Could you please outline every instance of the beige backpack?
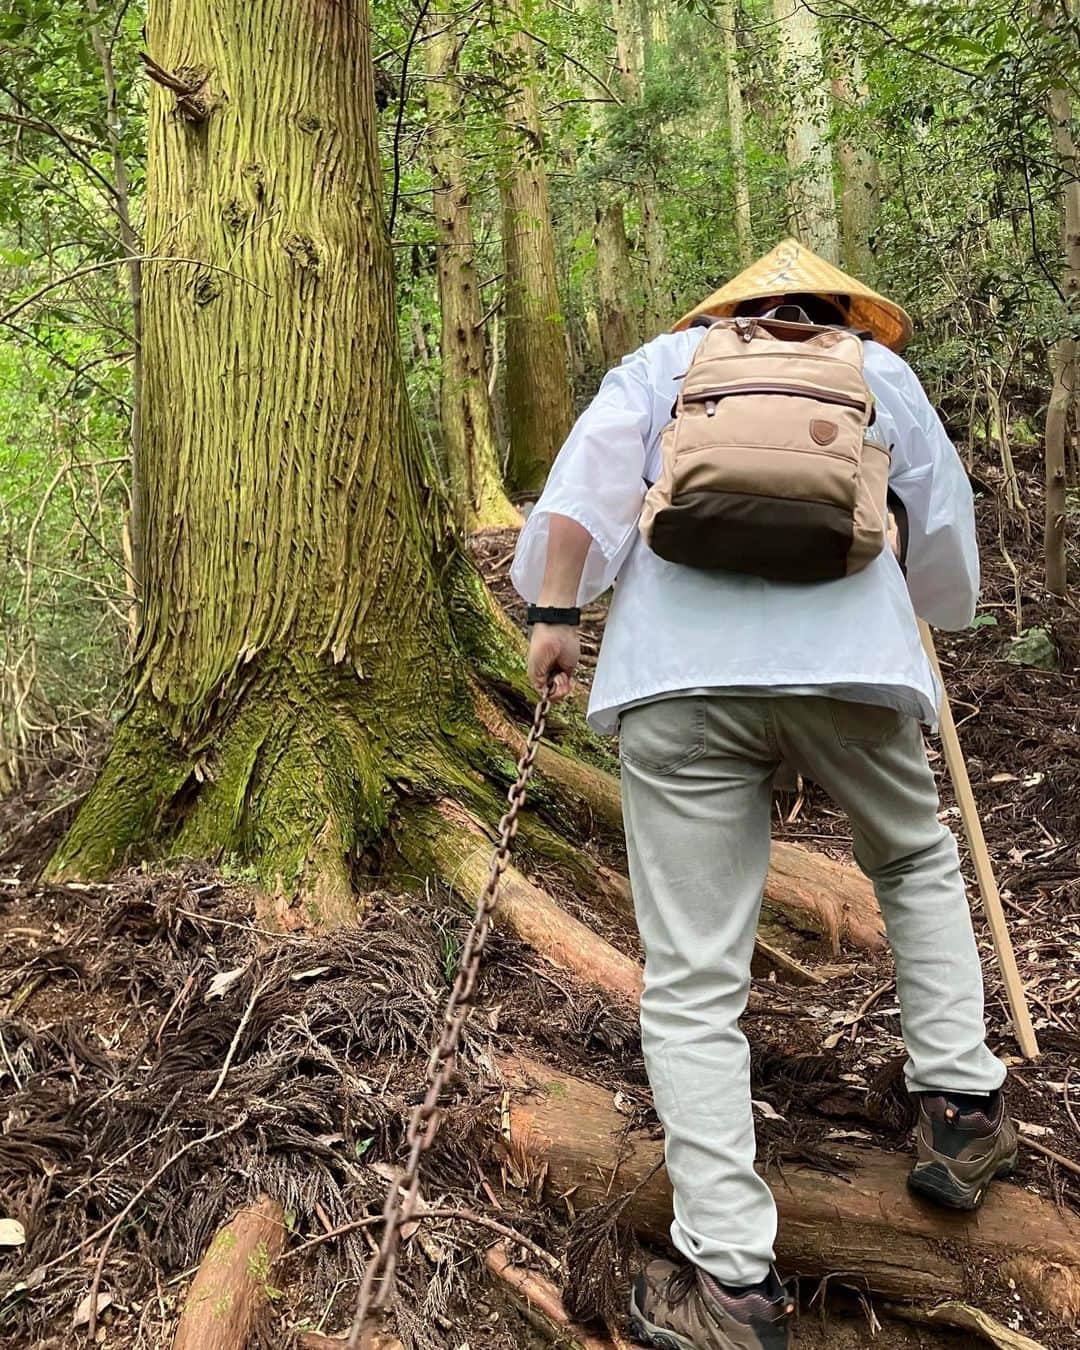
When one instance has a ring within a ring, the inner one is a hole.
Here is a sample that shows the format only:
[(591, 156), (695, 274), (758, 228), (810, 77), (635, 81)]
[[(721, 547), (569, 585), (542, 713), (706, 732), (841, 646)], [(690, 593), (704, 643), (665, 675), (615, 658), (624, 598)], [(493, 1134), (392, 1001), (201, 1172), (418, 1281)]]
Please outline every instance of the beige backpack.
[(662, 433), (663, 471), (646, 495), (639, 528), (647, 544), (664, 559), (692, 566), (746, 573), (775, 580), (810, 582), (839, 578), (865, 568), (886, 545), (890, 449), (873, 438), (874, 403), (863, 374), (863, 344), (857, 333), (778, 318), (718, 320), (710, 324), (684, 377), (671, 422)]

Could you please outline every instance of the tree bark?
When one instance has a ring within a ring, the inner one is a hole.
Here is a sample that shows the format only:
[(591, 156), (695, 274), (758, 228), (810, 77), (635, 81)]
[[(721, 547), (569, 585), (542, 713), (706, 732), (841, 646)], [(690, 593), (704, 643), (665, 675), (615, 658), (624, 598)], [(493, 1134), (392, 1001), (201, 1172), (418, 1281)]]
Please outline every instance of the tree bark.
[(752, 213), (746, 152), (745, 115), (742, 82), (738, 60), (738, 28), (739, 6), (738, 0), (720, 0), (718, 19), (722, 29), (726, 84), (727, 116), (734, 188), (734, 219), (740, 265), (746, 267), (753, 259)]
[(865, 77), (861, 60), (855, 51), (836, 55), (835, 63), (845, 62), (847, 68), (835, 68), (832, 80), (833, 97), (843, 110), (848, 124), (839, 137), (837, 149), (841, 189), (841, 265), (854, 276), (867, 282), (873, 282), (875, 265), (870, 243), (875, 226), (878, 206), (878, 178), (877, 163), (865, 142), (851, 129), (866, 100)]
[(618, 363), (623, 356), (637, 348), (640, 338), (633, 307), (634, 287), (622, 200), (616, 197), (596, 206), (594, 236), (597, 259), (597, 288), (599, 303), (598, 321), (604, 364), (609, 367)]
[[(557, 286), (555, 246), (538, 103), (533, 42), (520, 28), (511, 36), (510, 47), (521, 66), (512, 75), (518, 83), (507, 111), (503, 139), (507, 163), (501, 177), (506, 332), (506, 394), (510, 445), (507, 479), (511, 493), (537, 495), (573, 418), (563, 317)], [(521, 25), (519, 0), (508, 0), (507, 12), (511, 22)]]
[[(1078, 343), (1067, 331), (1056, 343), (1050, 354), (1052, 388), (1047, 413), (1045, 436), (1046, 495), (1044, 533), (1045, 578), (1048, 591), (1061, 597), (1067, 594), (1066, 537), (1067, 507), (1067, 450), (1069, 430), (1076, 413), (1078, 389)], [(1062, 201), (1064, 321), (1074, 316), (1080, 290), (1080, 159), (1072, 130), (1073, 107), (1069, 90), (1065, 85), (1054, 85), (1047, 95), (1047, 107), (1053, 142), (1062, 176)], [(1041, 19), (1053, 33), (1060, 20), (1055, 6), (1040, 0)], [(1070, 33), (1065, 40), (1071, 44), (1074, 39)]]
[(788, 110), (787, 154), (789, 169), (789, 197), (791, 232), (826, 260), (836, 264), (840, 260), (831, 150), (828, 140), (828, 105), (818, 18), (802, 0), (773, 0), (779, 47), (778, 76)]
[(453, 507), (460, 528), (469, 531), (520, 524), (520, 515), (505, 496), (499, 462), (493, 405), (488, 389), (483, 311), (477, 274), (465, 160), (459, 146), (463, 125), (463, 92), (457, 76), (457, 44), (443, 13), (429, 15), (426, 36), (428, 133), (433, 182), (433, 207), (438, 238), (437, 257), (441, 321), (440, 419)]
[[(653, 170), (646, 163), (638, 190), (638, 195), (645, 266), (645, 301), (643, 311), (643, 328), (647, 339), (669, 329), (672, 320), (673, 297), (661, 205), (661, 192)], [(620, 88), (627, 105), (641, 103), (644, 63), (644, 38), (642, 28), (642, 9), (638, 0), (612, 0), (612, 14), (616, 37), (616, 59)]]
[(264, 1196), (254, 1207), (241, 1210), (216, 1234), (202, 1261), (185, 1300), (184, 1306), (172, 1350), (246, 1350), (261, 1314), (272, 1300), (273, 1268), (284, 1246), (285, 1227), (282, 1207)]
[[(891, 1298), (933, 1306), (948, 1298), (963, 1298), (989, 1277), (1007, 1298), (1013, 1280), (1032, 1304), (1056, 1319), (1080, 1319), (1080, 1220), (1019, 1187), (997, 1183), (976, 1216), (943, 1212), (909, 1194), (905, 1185), (909, 1159), (871, 1148), (836, 1148), (837, 1173), (827, 1173), (793, 1161), (763, 1172), (772, 1187), (779, 1213), (778, 1258), (785, 1273), (822, 1279)], [(616, 1109), (609, 1091), (571, 1077), (547, 1065), (516, 1059), (500, 1063), (501, 1072), (517, 1089), (510, 1116), (510, 1159), (521, 1184), (540, 1186), (554, 1204), (572, 1195), (574, 1211), (610, 1200), (613, 1194), (630, 1194), (624, 1218), (651, 1241), (667, 1241), (672, 1215), (670, 1182), (662, 1169), (663, 1145), (649, 1132), (627, 1130), (627, 1118)]]
[(49, 866), (52, 876), (103, 875), (128, 856), (228, 857), (250, 869), (264, 889), (305, 907), (302, 918), (319, 925), (356, 918), (353, 866), (364, 851), (379, 845), (403, 795), (458, 793), (481, 818), (499, 818), (500, 801), (486, 780), (506, 772), (476, 718), (476, 685), (486, 680), (527, 700), (522, 638), (497, 611), (454, 541), (436, 473), (407, 409), (375, 118), (367, 7), (362, 0), (313, 7), (294, 0), (269, 8), (231, 0), (154, 1), (146, 18), (148, 51), (165, 79), (150, 86), (146, 237), (167, 240), (176, 262), (145, 268), (145, 601), (133, 666), (133, 703), (118, 727), (100, 776)]
[(765, 902), (784, 913), (798, 925), (807, 925), (827, 938), (835, 956), (845, 941), (865, 950), (881, 950), (886, 944), (884, 924), (870, 882), (857, 870), (792, 843), (773, 841), (765, 892)]
[[(636, 1011), (643, 986), (643, 974), (640, 965), (565, 911), (512, 865), (504, 872), (495, 922), (508, 928), (547, 961), (585, 983), (603, 989)], [(402, 844), (404, 860), (423, 873), (433, 872), (455, 878), (455, 890), (466, 906), (471, 907), (487, 879), (492, 842), (476, 821), (447, 801), (438, 807), (417, 812), (410, 821), (411, 829)]]

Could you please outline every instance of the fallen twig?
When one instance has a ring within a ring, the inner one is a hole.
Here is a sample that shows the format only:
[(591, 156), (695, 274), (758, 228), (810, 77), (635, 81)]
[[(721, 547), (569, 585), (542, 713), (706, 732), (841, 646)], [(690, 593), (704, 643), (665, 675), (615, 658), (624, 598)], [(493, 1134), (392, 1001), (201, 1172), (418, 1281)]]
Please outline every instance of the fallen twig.
[(188, 976), (184, 984), (170, 1005), (159, 1027), (155, 1037), (155, 1045), (160, 1049), (162, 1035), (171, 1018), (181, 1005), (193, 988), (199, 964), (198, 960)]
[(259, 998), (271, 982), (272, 976), (268, 975), (263, 981), (256, 985), (242, 1016), (228, 1050), (217, 1080), (207, 1099), (209, 1103), (214, 1101), (224, 1083), (236, 1052), (241, 1037), (250, 1019)]
[[(562, 1264), (556, 1257), (515, 1228), (470, 1210), (455, 1208), (439, 1207), (415, 1211), (410, 1217), (410, 1221), (421, 1221), (425, 1219), (455, 1219), (485, 1228), (523, 1247), (555, 1271), (562, 1271)], [(285, 1260), (339, 1236), (374, 1226), (382, 1222), (382, 1215), (376, 1215), (353, 1221), (307, 1240), (283, 1253), (280, 1259)]]
[(1040, 1143), (1022, 1134), (1020, 1134), (1020, 1142), (1027, 1147), (1045, 1156), (1060, 1166), (1070, 1171), (1074, 1174), (1080, 1176), (1080, 1165), (1068, 1158)]

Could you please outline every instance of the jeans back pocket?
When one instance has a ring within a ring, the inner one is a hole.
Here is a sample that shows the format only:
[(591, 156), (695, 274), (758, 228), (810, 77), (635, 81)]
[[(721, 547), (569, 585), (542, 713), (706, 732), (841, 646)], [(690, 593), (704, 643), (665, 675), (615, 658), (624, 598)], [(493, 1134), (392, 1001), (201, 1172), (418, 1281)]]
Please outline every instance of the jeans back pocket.
[(705, 699), (701, 697), (670, 697), (629, 708), (621, 715), (619, 734), (620, 758), (635, 767), (657, 774), (671, 773), (703, 755), (705, 751)]

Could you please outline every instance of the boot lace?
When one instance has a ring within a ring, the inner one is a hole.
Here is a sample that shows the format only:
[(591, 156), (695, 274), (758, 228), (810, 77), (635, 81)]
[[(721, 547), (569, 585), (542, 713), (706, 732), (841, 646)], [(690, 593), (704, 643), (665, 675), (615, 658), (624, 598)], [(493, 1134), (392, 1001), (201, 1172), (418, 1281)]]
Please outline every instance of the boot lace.
[(664, 1295), (666, 1299), (672, 1307), (679, 1307), (687, 1300), (696, 1287), (697, 1281), (697, 1273), (695, 1267), (689, 1262), (678, 1267), (669, 1277), (665, 1286)]

